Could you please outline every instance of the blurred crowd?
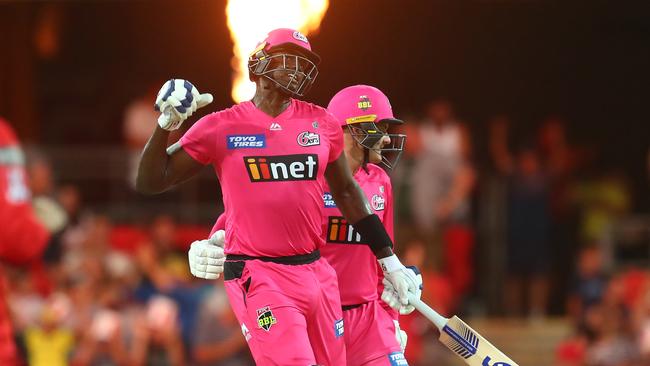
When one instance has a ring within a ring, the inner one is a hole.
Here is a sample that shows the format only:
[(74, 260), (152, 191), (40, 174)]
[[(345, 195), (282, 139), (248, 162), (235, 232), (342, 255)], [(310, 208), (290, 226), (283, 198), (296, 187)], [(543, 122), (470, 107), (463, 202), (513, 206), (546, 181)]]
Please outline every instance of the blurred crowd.
[[(595, 147), (573, 144), (567, 131), (567, 123), (558, 115), (542, 120), (534, 130), (520, 131), (508, 115), (497, 115), (480, 125), (465, 122), (447, 99), (434, 100), (420, 116), (406, 117), (400, 132), (408, 135), (405, 151), (396, 170), (391, 172), (396, 199), (397, 250), (405, 263), (417, 265), (424, 271), (424, 300), (443, 314), (493, 315), (539, 322), (550, 316), (566, 316), (574, 332), (556, 347), (556, 365), (630, 366), (650, 364), (650, 275), (647, 262), (621, 259), (616, 253), (613, 233), (618, 223), (632, 213), (636, 196), (625, 173), (606, 160)], [(229, 307), (221, 280), (209, 282), (192, 278), (187, 267), (186, 251), (191, 241), (206, 238), (210, 229), (157, 211), (136, 222), (123, 220), (84, 204), (82, 186), (74, 182), (59, 183), (46, 154), (31, 154), (28, 169), (35, 210), (45, 225), (58, 237), (58, 247), (47, 251), (47, 261), (27, 268), (3, 265), (7, 304), (11, 312), (18, 346), (28, 365), (252, 365), (243, 335)], [(149, 95), (127, 107), (123, 132), (132, 170), (157, 116), (151, 108)], [(434, 365), (436, 355), (427, 350), (425, 341), (438, 335), (416, 314), (401, 318), (402, 327), (410, 334), (407, 356), (411, 365)], [(133, 204), (148, 203), (134, 199)]]
[[(646, 218), (641, 225), (645, 241), (640, 252), (621, 253), (616, 233), (620, 223), (633, 214), (635, 194), (628, 176), (595, 146), (582, 146), (571, 141), (565, 120), (559, 116), (550, 116), (526, 131), (516, 130), (517, 125), (508, 115), (496, 115), (483, 125), (469, 124), (456, 115), (450, 102), (442, 99), (431, 102), (423, 117), (415, 117), (402, 127), (408, 138), (406, 153), (397, 171), (393, 172), (399, 209), (398, 242), (405, 246), (402, 251), (409, 263), (417, 258), (425, 271), (425, 298), (444, 314), (469, 313), (488, 313), (527, 321), (534, 324), (543, 322), (548, 316), (568, 316), (575, 335), (557, 345), (556, 365), (588, 365), (613, 366), (650, 364), (650, 276), (647, 235), (650, 225)], [(408, 359), (417, 361), (418, 357), (411, 354)]]
[(71, 185), (55, 186), (50, 166), (45, 158), (33, 157), (28, 169), (36, 214), (57, 239), (54, 245), (46, 250), (44, 260), (25, 267), (3, 263), (2, 268), (6, 300), (12, 319), (16, 341), (24, 363), (39, 366), (82, 365), (252, 365), (239, 325), (230, 309), (222, 282), (197, 280), (189, 274), (186, 255), (190, 242), (207, 237), (210, 228), (178, 223), (173, 217), (163, 214), (155, 214), (141, 223), (116, 223), (109, 217), (85, 208), (78, 187)]

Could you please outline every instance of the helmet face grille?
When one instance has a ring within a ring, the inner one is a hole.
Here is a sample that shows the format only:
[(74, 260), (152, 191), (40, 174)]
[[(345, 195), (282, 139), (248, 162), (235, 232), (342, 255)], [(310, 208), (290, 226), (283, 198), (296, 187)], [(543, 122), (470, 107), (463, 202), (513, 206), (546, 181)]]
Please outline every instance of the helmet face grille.
[(309, 90), (315, 81), (318, 74), (318, 70), (316, 64), (305, 57), (288, 53), (279, 53), (267, 54), (264, 50), (260, 50), (251, 56), (248, 63), (249, 71), (252, 75), (262, 76), (272, 81), (282, 89), (292, 95), (299, 96), (304, 96)]
[[(348, 125), (349, 131), (354, 140), (365, 149), (374, 151), (381, 155), (382, 159), (381, 163), (389, 169), (393, 169), (398, 163), (404, 148), (406, 140), (406, 135), (402, 134), (390, 134), (385, 130), (379, 129), (374, 122), (364, 122)], [(391, 142), (381, 147), (375, 145), (385, 136), (389, 137)]]

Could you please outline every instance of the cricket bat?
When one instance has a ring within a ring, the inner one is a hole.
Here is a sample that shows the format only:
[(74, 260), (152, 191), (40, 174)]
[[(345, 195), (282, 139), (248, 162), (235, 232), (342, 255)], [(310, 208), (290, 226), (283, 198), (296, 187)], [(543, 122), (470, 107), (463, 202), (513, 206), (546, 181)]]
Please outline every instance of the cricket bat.
[(460, 357), (461, 357), (466, 364), (472, 366), (519, 366), (475, 331), (458, 317), (446, 318), (442, 316), (419, 299), (417, 297), (409, 295), (409, 301), (418, 311), (435, 325), (440, 331), (439, 341)]

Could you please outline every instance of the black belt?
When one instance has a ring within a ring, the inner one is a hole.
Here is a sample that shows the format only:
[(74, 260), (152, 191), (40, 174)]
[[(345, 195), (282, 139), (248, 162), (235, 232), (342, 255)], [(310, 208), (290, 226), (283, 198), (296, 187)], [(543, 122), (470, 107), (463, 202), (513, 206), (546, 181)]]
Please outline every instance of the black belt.
[(365, 304), (355, 304), (353, 305), (344, 305), (342, 306), (342, 310), (345, 311), (351, 310), (359, 307)]
[(226, 262), (232, 261), (233, 262), (240, 261), (255, 260), (259, 260), (265, 262), (271, 262), (280, 264), (293, 265), (300, 265), (312, 263), (320, 259), (321, 255), (318, 249), (310, 253), (301, 255), (286, 256), (276, 257), (261, 257), (244, 255), (240, 255), (228, 254), (226, 257)]

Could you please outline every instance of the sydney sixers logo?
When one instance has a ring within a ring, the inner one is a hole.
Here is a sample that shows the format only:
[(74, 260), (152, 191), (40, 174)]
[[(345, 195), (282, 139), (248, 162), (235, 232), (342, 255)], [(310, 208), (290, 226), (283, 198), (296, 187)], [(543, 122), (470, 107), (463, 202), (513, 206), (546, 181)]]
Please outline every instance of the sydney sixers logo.
[(373, 208), (375, 211), (379, 211), (384, 210), (385, 204), (385, 199), (380, 195), (374, 194), (371, 200), (371, 204)]
[(294, 38), (301, 41), (305, 43), (308, 43), (308, 40), (305, 35), (304, 35), (298, 31), (294, 31), (293, 34), (293, 38)]
[(318, 134), (306, 131), (301, 133), (297, 136), (297, 143), (301, 146), (306, 147), (311, 146), (315, 146), (320, 144), (320, 137)]

